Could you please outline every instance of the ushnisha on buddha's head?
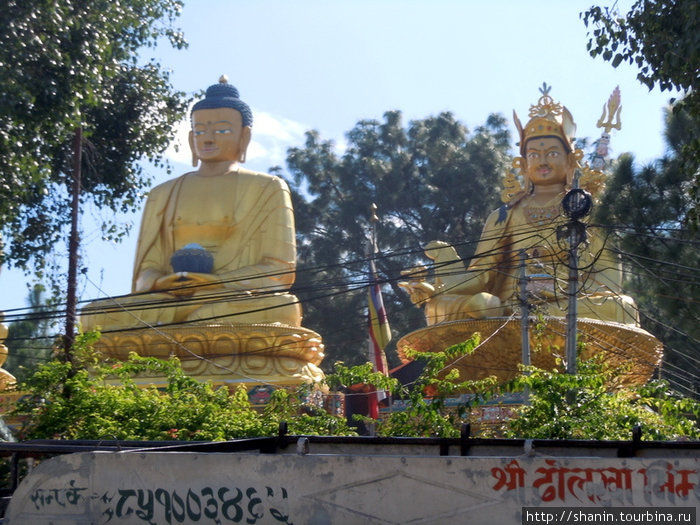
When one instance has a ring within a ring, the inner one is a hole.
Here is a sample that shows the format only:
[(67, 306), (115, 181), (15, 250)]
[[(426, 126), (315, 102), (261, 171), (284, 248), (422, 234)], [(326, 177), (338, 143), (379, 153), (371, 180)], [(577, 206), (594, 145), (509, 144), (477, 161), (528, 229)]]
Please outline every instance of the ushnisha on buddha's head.
[(574, 137), (576, 126), (570, 113), (567, 108), (553, 101), (549, 94), (550, 87), (545, 84), (540, 90), (542, 94), (537, 104), (530, 107), (529, 115), (530, 119), (524, 127), (514, 110), (514, 121), (520, 135), (520, 148), (522, 172), (526, 181), (526, 187), (533, 185), (545, 186), (550, 185), (571, 185), (578, 157), (574, 147)]
[(227, 164), (241, 162), (245, 162), (246, 152), (251, 139), (252, 119), (252, 113), (248, 105), (240, 99), (238, 91), (233, 85), (229, 84), (226, 76), (222, 76), (217, 84), (212, 85), (207, 89), (205, 97), (194, 105), (191, 114), (191, 122), (192, 128), (189, 134), (189, 142), (192, 153), (192, 166), (197, 167), (200, 160), (202, 165), (223, 163)]

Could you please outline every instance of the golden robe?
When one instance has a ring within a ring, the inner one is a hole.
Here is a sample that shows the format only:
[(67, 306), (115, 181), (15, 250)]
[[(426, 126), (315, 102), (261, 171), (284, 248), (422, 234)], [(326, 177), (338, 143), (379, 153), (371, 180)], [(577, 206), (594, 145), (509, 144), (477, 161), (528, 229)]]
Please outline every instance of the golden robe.
[[(512, 313), (519, 303), (520, 255), (521, 249), (527, 252), (526, 270), (530, 303), (540, 307), (543, 314), (558, 317), (565, 316), (568, 305), (567, 287), (569, 271), (566, 239), (557, 239), (557, 228), (568, 220), (561, 215), (557, 206), (542, 208), (528, 206), (530, 197), (526, 197), (510, 209), (502, 208), (491, 213), (486, 222), (474, 257), (465, 273), (456, 267), (462, 263), (443, 264), (437, 272), (435, 294), (426, 304), (425, 314), (428, 324), (470, 318), (496, 317)], [(638, 325), (638, 314), (633, 299), (621, 294), (621, 269), (616, 257), (606, 248), (602, 232), (589, 226), (587, 242), (579, 248), (577, 305), (578, 317)]]
[[(188, 322), (207, 323), (280, 323), (292, 326), (301, 326), (301, 308), (295, 296), (286, 292), (294, 282), (296, 253), (294, 220), (289, 189), (281, 178), (242, 169), (219, 176), (205, 177), (193, 172), (159, 185), (150, 192), (143, 215), (135, 260), (131, 295), (96, 301), (81, 311), (83, 330), (99, 328), (104, 331)], [(153, 278), (146, 275), (165, 276), (174, 273), (169, 260), (174, 252), (191, 243), (197, 243), (213, 255), (214, 286), (198, 288), (187, 294), (170, 293), (164, 290), (153, 290)]]

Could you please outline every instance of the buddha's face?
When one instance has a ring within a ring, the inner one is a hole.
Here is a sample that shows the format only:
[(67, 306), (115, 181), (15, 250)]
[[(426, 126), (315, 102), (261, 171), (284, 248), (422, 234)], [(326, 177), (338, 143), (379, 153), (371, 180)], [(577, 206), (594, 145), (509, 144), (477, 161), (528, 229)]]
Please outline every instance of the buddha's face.
[(250, 127), (243, 127), (241, 114), (237, 110), (230, 108), (214, 108), (196, 110), (192, 115), (192, 130), (190, 134), (190, 145), (197, 158), (203, 162), (240, 161), (245, 152), (250, 140)]
[(526, 145), (525, 157), (526, 171), (527, 176), (534, 185), (566, 185), (567, 177), (573, 168), (571, 155), (566, 150), (561, 141), (554, 137), (537, 137), (529, 140)]

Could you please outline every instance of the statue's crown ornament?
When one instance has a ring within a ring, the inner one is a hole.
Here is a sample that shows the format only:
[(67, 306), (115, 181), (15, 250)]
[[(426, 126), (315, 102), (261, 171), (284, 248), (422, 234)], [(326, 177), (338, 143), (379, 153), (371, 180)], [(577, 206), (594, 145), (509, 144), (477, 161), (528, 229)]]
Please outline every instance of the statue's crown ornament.
[(540, 90), (542, 95), (536, 105), (531, 106), (529, 112), (530, 119), (524, 127), (514, 110), (513, 115), (514, 121), (520, 137), (520, 155), (525, 156), (525, 146), (528, 140), (538, 137), (555, 137), (560, 139), (569, 153), (574, 150), (574, 138), (576, 130), (576, 125), (571, 114), (567, 108), (554, 101), (549, 94), (551, 87), (544, 83)]

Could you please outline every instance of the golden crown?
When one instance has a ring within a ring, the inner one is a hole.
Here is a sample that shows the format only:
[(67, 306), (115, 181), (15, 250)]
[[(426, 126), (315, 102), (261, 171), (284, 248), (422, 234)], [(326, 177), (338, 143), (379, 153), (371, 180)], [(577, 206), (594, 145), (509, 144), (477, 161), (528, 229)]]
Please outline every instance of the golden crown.
[(520, 136), (520, 154), (525, 156), (525, 145), (528, 140), (537, 137), (557, 137), (562, 141), (569, 152), (574, 151), (573, 143), (576, 127), (571, 114), (566, 107), (554, 101), (549, 94), (551, 87), (544, 83), (540, 90), (541, 96), (536, 105), (531, 106), (529, 112), (530, 119), (526, 125), (522, 125), (515, 111), (513, 113), (514, 121)]

